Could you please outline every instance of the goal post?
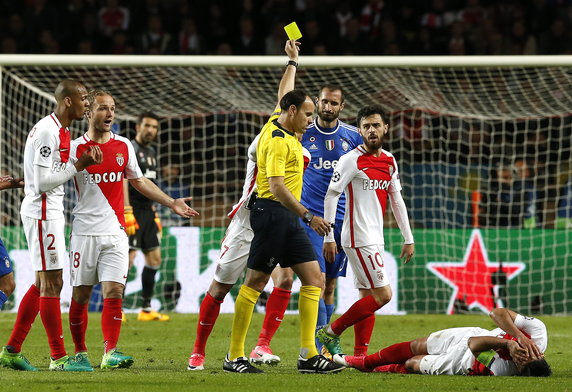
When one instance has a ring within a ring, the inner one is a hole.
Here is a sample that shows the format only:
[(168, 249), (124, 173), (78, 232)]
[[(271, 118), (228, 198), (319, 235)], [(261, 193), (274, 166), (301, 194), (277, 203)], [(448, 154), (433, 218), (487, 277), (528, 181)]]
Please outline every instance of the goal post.
[[(379, 103), (390, 116), (390, 131), (383, 145), (397, 157), (416, 244), (414, 261), (404, 266), (399, 259), (402, 240), (389, 211), (387, 216), (385, 265), (391, 277), (395, 300), (381, 312), (399, 314), (485, 311), (494, 306), (508, 306), (524, 313), (571, 314), (572, 308), (572, 166), (570, 160), (572, 133), (572, 56), (522, 56), (340, 57), (302, 56), (295, 85), (315, 97), (321, 84), (338, 84), (345, 89), (346, 105), (340, 117), (353, 125), (359, 107)], [(114, 94), (117, 106), (116, 132), (134, 138), (134, 121), (140, 112), (151, 110), (161, 116), (157, 146), (161, 187), (169, 194), (193, 196), (192, 206), (202, 214), (188, 223), (159, 208), (164, 227), (162, 245), (163, 264), (159, 274), (155, 307), (183, 312), (195, 312), (212, 278), (228, 210), (239, 197), (246, 166), (246, 149), (276, 104), (276, 91), (285, 63), (285, 56), (88, 56), (0, 55), (0, 174), (22, 175), (23, 149), (27, 133), (38, 120), (53, 110), (53, 89), (64, 78), (80, 79), (90, 88), (102, 88)], [(32, 281), (19, 216), (21, 191), (3, 191), (0, 195), (1, 235), (14, 261), (18, 287), (7, 308), (12, 310)], [(125, 305), (134, 311), (139, 307), (141, 256), (129, 275)], [(336, 312), (343, 312), (357, 297), (351, 278), (340, 279)], [(86, 123), (77, 122), (71, 127), (77, 137), (85, 130)], [(233, 312), (232, 296), (224, 302), (222, 312)], [(74, 203), (71, 189), (66, 200), (66, 212)], [(290, 310), (297, 309), (295, 294)]]

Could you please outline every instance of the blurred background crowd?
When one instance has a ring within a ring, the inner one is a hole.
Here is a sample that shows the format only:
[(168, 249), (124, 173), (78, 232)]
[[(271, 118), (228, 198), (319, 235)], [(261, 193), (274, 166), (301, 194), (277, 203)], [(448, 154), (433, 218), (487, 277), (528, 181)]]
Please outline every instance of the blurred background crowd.
[(302, 40), (304, 55), (487, 55), (568, 54), (572, 52), (572, 41), (569, 27), (572, 21), (572, 0), (566, 0), (317, 0), (213, 0), (207, 1), (172, 0), (0, 0), (2, 11), (0, 18), (1, 53), (92, 54), (283, 55), (284, 25), (296, 20), (304, 36)]

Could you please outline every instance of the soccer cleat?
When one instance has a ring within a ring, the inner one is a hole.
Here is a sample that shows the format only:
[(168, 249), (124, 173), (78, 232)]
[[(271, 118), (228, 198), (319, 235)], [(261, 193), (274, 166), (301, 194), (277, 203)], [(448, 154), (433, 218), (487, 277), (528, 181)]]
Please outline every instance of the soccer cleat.
[(332, 354), (330, 354), (326, 347), (322, 345), (321, 348), (320, 353), (329, 360), (332, 361), (333, 359), (333, 358)]
[(112, 349), (103, 355), (100, 367), (102, 369), (129, 368), (133, 364), (134, 360), (132, 356), (125, 355), (121, 352), (117, 351), (116, 349)]
[(93, 368), (89, 360), (87, 352), (77, 352), (75, 356), (75, 361), (79, 364), (85, 367), (90, 368), (93, 370)]
[(266, 364), (272, 366), (276, 366), (280, 361), (280, 357), (273, 354), (271, 348), (267, 345), (263, 346), (256, 346), (250, 354), (250, 362), (256, 364)]
[(194, 353), (189, 357), (187, 370), (195, 371), (196, 370), (204, 370), (204, 363), (205, 359), (204, 355), (198, 353)]
[(225, 372), (244, 373), (264, 373), (264, 371), (250, 364), (250, 362), (244, 357), (240, 357), (233, 360), (228, 360), (228, 354), (225, 358), (223, 365), (223, 369)]
[(88, 367), (77, 362), (76, 358), (75, 356), (71, 357), (67, 355), (59, 359), (55, 360), (52, 358), (49, 366), (49, 370), (58, 371), (65, 371), (86, 372), (90, 372), (94, 369), (90, 366)]
[(359, 370), (363, 372), (370, 372), (373, 370), (365, 367), (365, 356), (353, 356), (341, 354), (335, 354), (332, 359), (337, 363), (344, 366), (354, 368)]
[(137, 319), (139, 321), (168, 321), (170, 320), (170, 316), (163, 314), (153, 310), (149, 311), (145, 311), (143, 310), (139, 312)]
[(21, 352), (17, 353), (10, 353), (4, 345), (0, 354), (0, 366), (10, 368), (15, 370), (28, 371), (37, 371), (38, 369), (32, 365), (27, 359)]
[(331, 355), (342, 354), (342, 350), (340, 344), (340, 338), (337, 336), (330, 336), (326, 331), (326, 327), (319, 329), (316, 334), (316, 338), (321, 342), (323, 346), (325, 346)]
[(298, 371), (302, 373), (321, 373), (319, 374), (336, 373), (342, 371), (346, 367), (337, 363), (330, 361), (321, 355), (317, 355), (306, 360), (305, 358), (299, 357), (297, 365)]

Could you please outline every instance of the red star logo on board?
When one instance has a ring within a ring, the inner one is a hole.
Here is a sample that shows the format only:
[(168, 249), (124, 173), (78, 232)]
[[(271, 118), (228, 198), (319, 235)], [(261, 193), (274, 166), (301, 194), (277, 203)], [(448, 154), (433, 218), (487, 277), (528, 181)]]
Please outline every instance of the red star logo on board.
[[(453, 290), (447, 310), (447, 314), (453, 314), (455, 299), (463, 300), (469, 308), (477, 308), (485, 312), (490, 312), (496, 305), (492, 294), (495, 287), (492, 276), (499, 268), (499, 262), (490, 262), (481, 234), (479, 230), (473, 230), (462, 262), (431, 262), (426, 265), (429, 270), (450, 286)], [(502, 270), (509, 281), (515, 277), (525, 269), (525, 264), (521, 262), (502, 262)]]

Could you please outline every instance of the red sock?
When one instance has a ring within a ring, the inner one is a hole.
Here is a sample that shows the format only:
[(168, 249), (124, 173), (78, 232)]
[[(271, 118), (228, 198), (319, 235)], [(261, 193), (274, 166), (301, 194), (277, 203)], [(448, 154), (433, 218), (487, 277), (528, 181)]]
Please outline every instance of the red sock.
[(206, 344), (211, 333), (220, 311), (220, 307), (223, 301), (215, 299), (207, 292), (200, 306), (199, 319), (197, 326), (196, 338), (192, 354), (197, 353), (205, 356), (205, 350)]
[(382, 365), (393, 364), (403, 364), (408, 359), (414, 356), (411, 350), (411, 341), (407, 342), (398, 343), (383, 349), (376, 353), (366, 356), (365, 361), (365, 367), (372, 369)]
[(387, 364), (389, 365), (384, 365), (376, 367), (372, 372), (376, 372), (395, 373), (408, 374), (409, 372), (405, 366), (404, 364)]
[(116, 348), (120, 333), (122, 321), (122, 298), (106, 298), (104, 300), (102, 314), (102, 329), (104, 344), (104, 349), (105, 353)]
[(291, 291), (282, 289), (277, 287), (274, 287), (272, 292), (268, 299), (266, 306), (266, 313), (258, 340), (257, 345), (259, 346), (270, 345), (270, 342), (282, 321), (286, 310), (288, 306), (291, 295)]
[(41, 319), (47, 334), (52, 358), (57, 359), (64, 357), (66, 353), (63, 336), (61, 316), (60, 301), (60, 297), (45, 297), (41, 296), (39, 299), (39, 310)]
[(88, 321), (88, 304), (80, 304), (72, 299), (72, 300), (69, 312), (69, 319), (70, 329), (75, 346), (75, 353), (88, 351), (87, 350), (85, 339)]
[(10, 338), (6, 345), (14, 347), (15, 352), (21, 352), (21, 347), (28, 334), (39, 311), (39, 306), (40, 290), (34, 285), (32, 285), (23, 297), (18, 308), (17, 317)]
[(375, 315), (372, 315), (354, 325), (355, 340), (354, 349), (354, 356), (362, 356), (367, 355), (368, 348), (371, 338), (373, 330), (375, 323)]
[(357, 301), (339, 318), (330, 326), (336, 335), (339, 335), (349, 327), (373, 315), (380, 307), (372, 296), (369, 295)]

